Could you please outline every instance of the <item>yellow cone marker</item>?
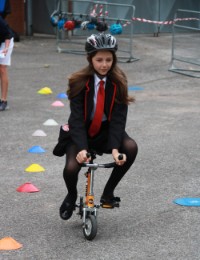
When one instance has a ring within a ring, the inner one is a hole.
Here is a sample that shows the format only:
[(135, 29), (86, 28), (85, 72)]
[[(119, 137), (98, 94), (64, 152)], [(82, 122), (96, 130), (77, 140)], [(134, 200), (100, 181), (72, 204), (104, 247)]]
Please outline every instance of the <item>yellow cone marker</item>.
[(27, 172), (42, 172), (46, 170), (41, 166), (38, 164), (33, 164), (31, 165), (24, 170)]
[(45, 95), (49, 94), (52, 94), (53, 93), (51, 89), (49, 87), (45, 87), (41, 89), (36, 93), (41, 94), (47, 94)]
[(11, 237), (6, 237), (0, 240), (0, 250), (13, 250), (20, 249), (23, 245), (19, 243)]

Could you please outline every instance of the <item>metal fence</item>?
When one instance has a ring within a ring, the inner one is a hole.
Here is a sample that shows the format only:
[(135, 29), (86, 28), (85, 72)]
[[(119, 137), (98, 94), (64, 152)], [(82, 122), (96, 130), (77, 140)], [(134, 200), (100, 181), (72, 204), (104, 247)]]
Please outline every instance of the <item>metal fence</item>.
[[(191, 10), (200, 11), (200, 0), (150, 0), (152, 1), (146, 0), (109, 0), (108, 3), (122, 3), (136, 6), (135, 7), (135, 17), (143, 18), (155, 21), (165, 21), (173, 19), (175, 13), (177, 9), (184, 9)], [(55, 34), (55, 30), (50, 23), (50, 16), (56, 8), (59, 0), (32, 0), (32, 10), (33, 12), (31, 25), (33, 29), (33, 33)], [(146, 23), (134, 21), (133, 33), (150, 33), (154, 34), (160, 32), (171, 32), (172, 26), (170, 25), (162, 25), (154, 23)], [(120, 16), (121, 11), (120, 7), (115, 7), (113, 6), (110, 12), (116, 17)], [(80, 12), (85, 11), (83, 10), (79, 10)]]
[(188, 10), (178, 9), (175, 15), (174, 20), (172, 36), (172, 51), (171, 60), (170, 71), (182, 74), (189, 76), (196, 77), (200, 78), (200, 53), (198, 48), (197, 50), (197, 46), (200, 46), (200, 12)]
[[(120, 32), (121, 33), (115, 34), (119, 44), (118, 55), (118, 60), (121, 62), (132, 62), (138, 60), (133, 54), (133, 24), (132, 17), (134, 17), (135, 10), (135, 6), (126, 3), (125, 0), (123, 4), (117, 3), (111, 3), (106, 1), (74, 0), (72, 5), (68, 5), (66, 0), (61, 0), (58, 3), (57, 12), (59, 16), (59, 20), (58, 25), (61, 23), (61, 27), (57, 25), (57, 48), (58, 52), (62, 52), (78, 54), (85, 54), (84, 47), (86, 37), (93, 33), (97, 33), (98, 31), (97, 26), (94, 26), (93, 22), (88, 21), (92, 18), (96, 20), (102, 25), (106, 24), (107, 30), (111, 29), (113, 24), (117, 29), (119, 24)], [(80, 24), (86, 24), (87, 26), (84, 30), (79, 26), (72, 30), (65, 29), (63, 25), (69, 21), (76, 21), (78, 20)], [(116, 16), (116, 12), (113, 12), (113, 9), (120, 10), (120, 13)], [(88, 24), (91, 27), (88, 30)]]

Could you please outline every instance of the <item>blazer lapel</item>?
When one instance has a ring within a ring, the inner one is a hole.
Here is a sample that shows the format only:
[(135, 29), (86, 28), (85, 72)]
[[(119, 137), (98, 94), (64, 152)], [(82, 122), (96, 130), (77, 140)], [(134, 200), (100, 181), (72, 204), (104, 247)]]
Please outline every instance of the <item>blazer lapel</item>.
[(90, 122), (90, 117), (93, 109), (94, 103), (93, 99), (94, 95), (94, 77), (91, 77), (89, 81), (88, 82), (88, 89), (86, 103), (87, 101), (86, 108), (86, 121), (89, 122)]
[(113, 106), (115, 98), (116, 89), (116, 85), (113, 83), (108, 79), (107, 78), (105, 92), (106, 92), (105, 95), (106, 99), (105, 100), (105, 113), (108, 119), (109, 120), (110, 120), (111, 114), (111, 113)]

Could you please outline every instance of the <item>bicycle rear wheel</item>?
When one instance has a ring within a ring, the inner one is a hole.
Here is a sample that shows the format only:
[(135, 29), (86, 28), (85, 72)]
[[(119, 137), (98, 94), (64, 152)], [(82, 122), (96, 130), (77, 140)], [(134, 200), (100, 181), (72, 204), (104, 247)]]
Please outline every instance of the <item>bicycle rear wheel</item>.
[(86, 239), (89, 240), (93, 240), (97, 233), (97, 220), (95, 216), (93, 215), (88, 215), (86, 218), (85, 225), (84, 223), (83, 229), (83, 233)]

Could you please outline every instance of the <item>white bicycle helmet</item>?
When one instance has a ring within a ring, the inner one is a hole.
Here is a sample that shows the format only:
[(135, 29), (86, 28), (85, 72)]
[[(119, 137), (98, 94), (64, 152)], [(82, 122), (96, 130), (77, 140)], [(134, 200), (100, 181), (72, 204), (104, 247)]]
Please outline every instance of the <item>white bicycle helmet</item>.
[(88, 54), (90, 54), (96, 51), (103, 50), (109, 50), (115, 52), (116, 52), (118, 48), (116, 38), (110, 34), (100, 33), (98, 34), (93, 34), (87, 38), (86, 44), (85, 45), (85, 49)]

